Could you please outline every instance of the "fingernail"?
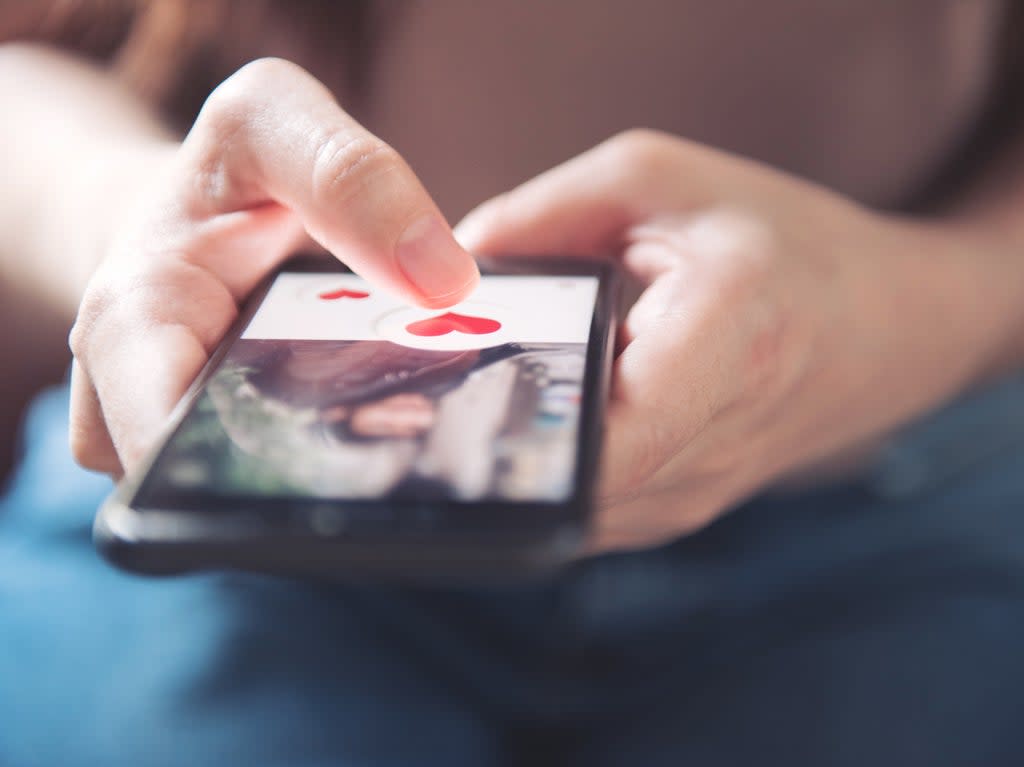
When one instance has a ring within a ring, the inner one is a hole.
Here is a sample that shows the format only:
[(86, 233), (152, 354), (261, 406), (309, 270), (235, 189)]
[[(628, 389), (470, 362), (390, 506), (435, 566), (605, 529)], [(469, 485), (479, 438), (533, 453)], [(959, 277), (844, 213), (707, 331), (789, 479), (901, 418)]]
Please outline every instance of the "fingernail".
[(395, 247), (396, 261), (407, 279), (431, 302), (442, 302), (449, 297), (460, 297), (478, 279), (478, 270), (471, 256), (462, 249), (453, 238), (447, 226), (436, 214), (428, 213), (416, 219), (407, 227), (398, 240)]

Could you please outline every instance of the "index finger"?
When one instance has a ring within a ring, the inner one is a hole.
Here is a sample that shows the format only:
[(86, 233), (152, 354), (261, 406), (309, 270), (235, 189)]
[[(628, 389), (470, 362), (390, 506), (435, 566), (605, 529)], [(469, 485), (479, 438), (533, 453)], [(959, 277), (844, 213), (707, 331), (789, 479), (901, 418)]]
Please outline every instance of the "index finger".
[[(189, 217), (205, 218), (277, 201), (295, 212), (313, 238), (366, 279), (418, 304), (441, 307), (455, 303), (471, 291), (480, 276), (473, 258), (456, 242), (446, 221), (409, 166), (396, 151), (346, 114), (323, 85), (295, 64), (275, 59), (263, 59), (247, 65), (213, 91), (183, 146), (182, 178)], [(232, 289), (245, 292), (262, 276), (254, 272)]]

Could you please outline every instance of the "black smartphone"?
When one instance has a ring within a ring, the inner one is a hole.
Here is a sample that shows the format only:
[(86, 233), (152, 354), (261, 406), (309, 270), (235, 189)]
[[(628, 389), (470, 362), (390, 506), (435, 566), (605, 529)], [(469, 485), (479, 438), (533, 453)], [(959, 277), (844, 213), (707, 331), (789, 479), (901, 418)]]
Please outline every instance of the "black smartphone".
[(617, 280), (611, 263), (584, 259), (519, 258), (481, 259), (482, 280), (472, 298), (444, 311), (412, 307), (372, 287), (332, 258), (306, 255), (289, 261), (254, 292), (238, 319), (174, 413), (164, 439), (139, 469), (125, 479), (99, 511), (93, 531), (97, 547), (110, 561), (129, 570), (159, 575), (220, 568), (309, 575), (418, 577), (528, 573), (567, 562), (580, 552), (592, 510), (614, 335)]

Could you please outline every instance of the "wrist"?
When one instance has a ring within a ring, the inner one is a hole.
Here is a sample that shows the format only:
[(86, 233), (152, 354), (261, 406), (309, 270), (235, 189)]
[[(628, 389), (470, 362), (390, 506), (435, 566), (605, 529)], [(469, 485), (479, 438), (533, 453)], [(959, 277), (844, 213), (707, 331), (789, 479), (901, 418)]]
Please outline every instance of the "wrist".
[(907, 290), (920, 290), (932, 299), (934, 314), (932, 331), (954, 376), (954, 384), (960, 390), (1005, 374), (1024, 364), (1024, 253), (996, 230), (955, 219), (924, 221), (910, 219), (898, 224), (906, 241), (911, 280)]

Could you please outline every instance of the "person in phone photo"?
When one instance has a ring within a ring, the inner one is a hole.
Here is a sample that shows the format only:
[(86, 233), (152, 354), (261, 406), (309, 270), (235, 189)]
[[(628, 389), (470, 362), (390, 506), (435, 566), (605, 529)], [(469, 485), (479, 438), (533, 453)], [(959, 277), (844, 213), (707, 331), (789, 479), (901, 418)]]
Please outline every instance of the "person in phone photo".
[[(584, 350), (563, 345), (505, 344), (491, 349), (456, 352), (412, 350), (384, 341), (307, 341), (245, 340), (233, 349), (224, 366), (214, 377), (196, 411), (185, 420), (181, 437), (164, 454), (168, 476), (182, 487), (206, 486), (225, 493), (258, 484), (264, 493), (283, 495), (307, 493), (327, 497), (423, 497), (425, 492), (455, 500), (476, 500), (514, 486), (511, 497), (561, 497), (570, 473), (558, 468), (571, 465), (575, 448), (576, 413), (560, 416), (549, 406), (553, 387), (561, 387), (560, 396), (578, 399), (582, 384)], [(523, 457), (544, 453), (544, 467), (529, 468)]]

